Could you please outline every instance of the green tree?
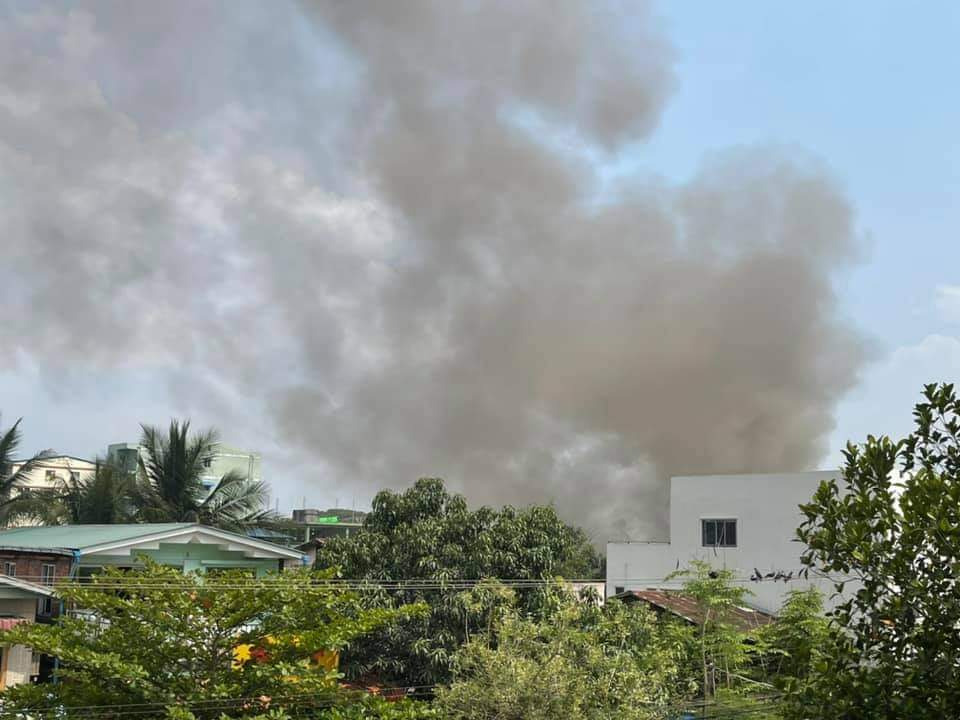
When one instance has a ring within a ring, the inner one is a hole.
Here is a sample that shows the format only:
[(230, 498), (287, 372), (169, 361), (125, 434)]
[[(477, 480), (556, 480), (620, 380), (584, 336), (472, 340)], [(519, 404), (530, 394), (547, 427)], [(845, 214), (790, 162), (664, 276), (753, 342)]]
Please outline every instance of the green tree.
[[(297, 694), (300, 700), (336, 702), (336, 670), (314, 660), (316, 653), (338, 651), (355, 638), (391, 622), (423, 612), (421, 607), (361, 610), (357, 596), (328, 583), (329, 574), (295, 570), (257, 580), (238, 570), (209, 575), (183, 574), (176, 569), (152, 564), (138, 571), (108, 570), (87, 584), (65, 583), (58, 588), (62, 599), (76, 611), (60, 618), (56, 624), (23, 624), (3, 634), (0, 642), (30, 646), (36, 651), (60, 658), (55, 684), (42, 686), (22, 685), (9, 689), (2, 698), (5, 711), (29, 707), (76, 707), (94, 705), (136, 705), (148, 711), (169, 706), (224, 708), (232, 714), (255, 714), (266, 701), (271, 709), (280, 710), (297, 703), (283, 699)], [(263, 702), (242, 704), (237, 699), (264, 698)]]
[[(424, 600), (430, 607), (430, 615), (392, 626), (352, 646), (347, 654), (349, 672), (355, 675), (370, 673), (411, 685), (432, 685), (450, 678), (453, 655), (472, 633), (485, 626), (485, 618), (470, 614), (456, 591), (459, 585), (487, 577), (511, 580), (544, 580), (562, 573), (574, 577), (589, 576), (598, 564), (596, 554), (584, 533), (563, 523), (552, 507), (536, 506), (520, 509), (505, 507), (499, 511), (485, 506), (471, 512), (462, 496), (448, 493), (440, 479), (422, 479), (404, 493), (384, 491), (375, 496), (370, 514), (365, 519), (362, 532), (350, 537), (331, 540), (318, 550), (318, 567), (339, 567), (342, 577), (375, 583), (404, 581), (405, 586), (369, 595), (371, 601), (390, 607)], [(529, 609), (544, 596), (532, 590), (519, 594), (519, 603)]]
[(166, 433), (152, 426), (142, 426), (141, 453), (132, 497), (138, 518), (148, 522), (198, 522), (234, 530), (264, 522), (271, 515), (265, 505), (267, 489), (264, 483), (249, 480), (234, 470), (223, 475), (211, 490), (204, 488), (201, 478), (204, 473), (204, 464), (213, 454), (218, 435), (212, 430), (189, 435), (189, 421), (172, 420)]
[(51, 523), (82, 524), (109, 524), (129, 522), (133, 520), (135, 511), (132, 503), (133, 479), (127, 474), (107, 461), (97, 460), (93, 474), (86, 478), (81, 477), (58, 481), (56, 486), (51, 492), (38, 494), (48, 501), (44, 520)]
[(915, 406), (915, 430), (900, 442), (870, 436), (862, 446), (847, 445), (841, 485), (834, 481), (822, 483), (810, 503), (802, 507), (805, 519), (797, 534), (807, 547), (803, 561), (812, 569), (832, 575), (842, 596), (830, 616), (839, 631), (829, 639), (809, 683), (799, 686), (791, 701), (791, 717), (869, 719), (960, 717), (960, 586), (956, 580), (960, 565), (960, 406), (952, 384), (925, 386), (924, 400)]
[(497, 616), (491, 632), (473, 638), (455, 654), (455, 673), (451, 687), (440, 691), (437, 702), (443, 716), (451, 720), (552, 720), (556, 718), (582, 718), (586, 720), (603, 720), (614, 717), (629, 720), (674, 716), (697, 685), (681, 675), (684, 642), (657, 620), (653, 612), (643, 606), (612, 602), (603, 607), (565, 597), (541, 619), (532, 618), (512, 608)]
[(807, 589), (791, 591), (779, 611), (776, 622), (761, 628), (758, 634), (765, 658), (766, 672), (778, 686), (783, 687), (791, 683), (806, 681), (813, 671), (822, 651), (830, 641), (830, 627), (824, 612), (823, 598), (819, 590), (811, 587)]
[(682, 593), (697, 602), (701, 615), (696, 632), (695, 644), (702, 684), (701, 689), (704, 696), (709, 697), (715, 693), (717, 686), (717, 675), (721, 676), (727, 688), (732, 685), (732, 676), (740, 673), (749, 660), (745, 642), (747, 636), (733, 620), (733, 610), (744, 605), (751, 594), (750, 590), (734, 582), (735, 571), (715, 568), (705, 561), (694, 560), (688, 568), (675, 573), (670, 576), (684, 578)]
[(25, 460), (18, 460), (16, 454), (22, 440), (22, 433), (20, 427), (22, 417), (0, 435), (0, 526), (6, 527), (12, 522), (25, 517), (41, 517), (45, 510), (45, 502), (33, 494), (24, 491), (23, 484), (33, 470), (46, 458), (52, 455), (52, 451), (43, 451)]

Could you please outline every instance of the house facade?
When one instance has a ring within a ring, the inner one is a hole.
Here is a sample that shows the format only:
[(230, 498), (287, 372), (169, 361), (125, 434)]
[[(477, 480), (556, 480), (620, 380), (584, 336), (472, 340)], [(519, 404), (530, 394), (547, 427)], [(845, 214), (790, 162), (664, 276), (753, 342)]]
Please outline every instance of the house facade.
[(628, 591), (680, 588), (682, 580), (666, 580), (670, 574), (689, 565), (692, 560), (703, 560), (714, 566), (734, 570), (737, 582), (744, 584), (752, 593), (749, 602), (751, 606), (768, 613), (777, 613), (790, 590), (818, 587), (828, 597), (833, 587), (830, 582), (813, 574), (804, 574), (800, 558), (804, 548), (795, 538), (795, 531), (802, 521), (799, 505), (810, 502), (820, 482), (839, 477), (835, 470), (800, 473), (692, 476), (673, 477), (670, 486), (670, 521), (668, 537), (612, 542), (607, 543), (607, 571), (605, 592), (608, 597)]
[[(0, 631), (10, 629), (19, 624), (35, 622), (38, 618), (38, 609), (56, 604), (53, 588), (0, 574)], [(21, 645), (0, 644), (0, 689), (27, 682), (32, 678), (42, 675), (44, 669), (50, 665), (48, 659), (34, 653), (31, 648)]]
[(142, 565), (148, 558), (158, 563), (179, 568), (186, 572), (203, 572), (220, 569), (245, 569), (254, 572), (257, 576), (304, 565), (304, 556), (300, 552), (235, 533), (193, 523), (143, 523), (145, 524), (75, 525), (14, 528), (0, 532), (0, 563), (12, 565), (16, 576), (51, 584), (64, 577), (81, 578), (105, 567), (135, 568)]

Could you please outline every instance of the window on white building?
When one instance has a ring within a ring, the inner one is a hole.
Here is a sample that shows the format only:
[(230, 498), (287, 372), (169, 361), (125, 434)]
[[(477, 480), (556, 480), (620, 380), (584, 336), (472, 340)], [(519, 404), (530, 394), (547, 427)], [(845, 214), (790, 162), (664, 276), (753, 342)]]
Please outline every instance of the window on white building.
[(701, 519), (702, 537), (702, 547), (737, 547), (737, 521), (734, 519)]
[(70, 478), (72, 482), (77, 483), (79, 482), (80, 478), (80, 473), (77, 471), (70, 471)]

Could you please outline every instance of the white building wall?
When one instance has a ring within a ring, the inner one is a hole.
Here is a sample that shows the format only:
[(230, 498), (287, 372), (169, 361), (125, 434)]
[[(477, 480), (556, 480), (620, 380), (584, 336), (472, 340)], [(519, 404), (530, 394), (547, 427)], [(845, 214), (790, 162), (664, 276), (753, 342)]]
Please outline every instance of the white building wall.
[[(767, 612), (777, 612), (788, 591), (818, 585), (828, 598), (832, 587), (829, 582), (811, 577), (808, 581), (800, 580), (802, 545), (794, 539), (796, 530), (802, 521), (799, 505), (810, 501), (820, 482), (838, 477), (836, 470), (802, 473), (696, 476), (675, 477), (671, 480), (670, 541), (666, 543), (638, 542), (609, 542), (607, 548), (607, 574), (606, 591), (609, 597), (619, 588), (639, 590), (655, 587), (679, 587), (682, 581), (665, 582), (666, 576), (697, 558), (715, 566), (734, 570), (737, 576), (754, 595), (748, 601), (752, 606)], [(701, 524), (702, 519), (735, 519), (737, 523), (737, 546), (732, 548), (702, 547)], [(748, 581), (755, 569), (767, 573), (793, 573), (794, 579), (787, 583), (768, 580), (757, 583)]]
[[(82, 480), (86, 480), (92, 477), (97, 465), (92, 461), (69, 456), (51, 456), (53, 457), (39, 459), (21, 482), (20, 487), (38, 490), (57, 488), (58, 482), (68, 481), (72, 476)], [(13, 464), (14, 472), (18, 471), (22, 465), (21, 461)]]

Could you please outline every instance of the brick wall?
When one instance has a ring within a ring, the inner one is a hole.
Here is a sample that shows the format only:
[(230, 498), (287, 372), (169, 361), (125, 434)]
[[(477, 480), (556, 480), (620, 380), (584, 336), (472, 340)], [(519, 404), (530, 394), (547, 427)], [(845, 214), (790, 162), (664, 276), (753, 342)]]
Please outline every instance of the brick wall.
[[(73, 557), (57, 554), (6, 549), (0, 551), (0, 573), (4, 573), (7, 561), (15, 563), (15, 577), (34, 583), (41, 584), (42, 572), (42, 565), (55, 565), (53, 583), (69, 576), (73, 561)], [(49, 603), (38, 603), (37, 615), (40, 619), (55, 616), (59, 613), (59, 601), (53, 597)]]
[(15, 576), (20, 579), (40, 584), (42, 575), (42, 565), (49, 564), (55, 565), (55, 580), (64, 578), (69, 575), (72, 564), (72, 557), (62, 555), (24, 551), (0, 550), (0, 573), (4, 572), (6, 562), (16, 562)]

